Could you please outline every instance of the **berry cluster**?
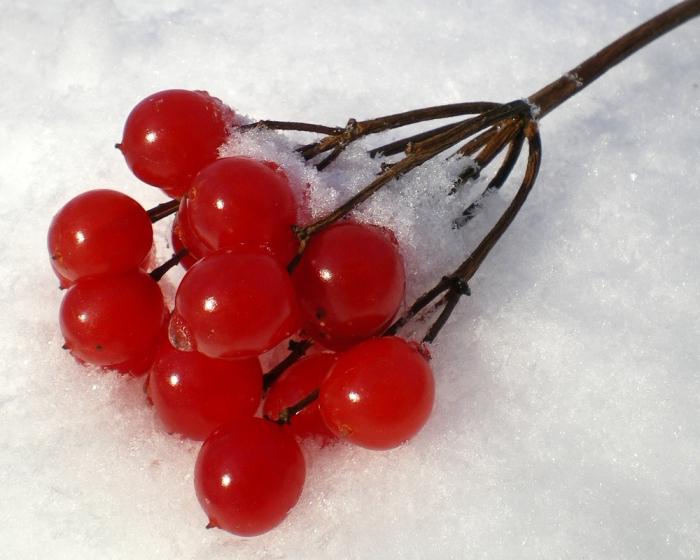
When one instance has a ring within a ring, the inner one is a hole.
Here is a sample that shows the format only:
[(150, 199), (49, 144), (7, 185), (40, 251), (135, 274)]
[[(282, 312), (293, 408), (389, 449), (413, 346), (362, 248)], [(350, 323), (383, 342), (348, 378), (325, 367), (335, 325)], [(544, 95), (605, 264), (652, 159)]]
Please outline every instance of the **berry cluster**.
[[(404, 303), (405, 273), (397, 241), (388, 229), (347, 220), (334, 222), (307, 239), (298, 235), (301, 210), (288, 176), (278, 164), (239, 156), (219, 157), (218, 150), (238, 123), (235, 113), (219, 100), (201, 91), (169, 90), (149, 96), (130, 112), (119, 147), (132, 171), (140, 180), (164, 190), (173, 200), (147, 212), (132, 198), (112, 190), (90, 190), (69, 201), (54, 217), (47, 236), (51, 264), (65, 292), (59, 315), (65, 346), (78, 361), (134, 375), (147, 374), (147, 396), (167, 430), (203, 442), (195, 467), (195, 491), (211, 525), (244, 536), (260, 534), (279, 524), (299, 498), (305, 478), (305, 464), (298, 440), (313, 436), (327, 443), (339, 438), (370, 449), (391, 449), (415, 435), (427, 420), (433, 406), (434, 382), (425, 354), (418, 345), (396, 336), (383, 336)], [(172, 227), (173, 260), (149, 272), (153, 265), (153, 221), (174, 213)], [(173, 311), (168, 310), (159, 283), (164, 273), (178, 262), (187, 269), (176, 291)], [(259, 356), (287, 342), (292, 350), (289, 358), (264, 375)]]

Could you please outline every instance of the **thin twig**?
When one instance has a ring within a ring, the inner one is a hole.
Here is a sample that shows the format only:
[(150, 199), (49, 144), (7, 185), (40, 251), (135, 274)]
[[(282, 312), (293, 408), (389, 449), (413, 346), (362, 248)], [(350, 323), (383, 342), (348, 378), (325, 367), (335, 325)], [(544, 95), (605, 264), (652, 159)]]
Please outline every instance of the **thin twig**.
[(180, 202), (179, 200), (175, 199), (164, 203), (159, 204), (155, 207), (148, 210), (147, 214), (151, 222), (154, 223), (164, 218), (177, 212)]
[(266, 391), (274, 384), (289, 367), (305, 355), (306, 351), (313, 345), (312, 341), (308, 339), (298, 341), (291, 340), (289, 343), (289, 349), (290, 353), (278, 364), (269, 371), (263, 375), (263, 390)]
[(153, 280), (158, 281), (171, 269), (177, 265), (188, 253), (187, 249), (183, 248), (172, 256), (172, 257), (156, 268), (152, 270), (149, 274)]
[[(477, 201), (473, 202), (455, 222), (455, 227), (461, 227), (468, 221), (486, 196), (503, 185), (515, 167), (526, 139), (528, 147), (527, 165), (519, 188), (511, 203), (473, 251), (451, 274), (442, 277), (432, 288), (416, 299), (412, 306), (385, 331), (386, 335), (394, 334), (439, 297), (437, 304), (442, 310), (425, 335), (425, 342), (432, 342), (449, 318), (462, 296), (469, 293), (468, 283), (497, 242), (512, 223), (534, 185), (540, 167), (542, 151), (538, 127), (534, 119), (540, 119), (630, 55), (658, 37), (700, 14), (700, 0), (685, 0), (637, 27), (526, 99), (503, 104), (478, 102), (437, 106), (358, 122), (351, 118), (343, 129), (305, 123), (281, 123), (277, 121), (263, 121), (271, 127), (288, 130), (319, 131), (327, 136), (316, 142), (303, 146), (298, 150), (308, 160), (326, 152), (331, 151), (318, 165), (320, 169), (327, 167), (351, 142), (368, 135), (424, 121), (470, 114), (476, 116), (418, 133), (369, 150), (369, 156), (406, 154), (399, 161), (383, 165), (377, 177), (352, 197), (333, 211), (310, 224), (295, 230), (300, 241), (300, 251), (290, 265), (290, 270), (298, 262), (309, 238), (331, 224), (341, 219), (391, 181), (398, 178), (451, 147), (466, 141), (456, 154), (466, 156), (476, 155), (473, 162), (461, 175), (461, 180), (473, 179), (507, 147), (507, 152), (499, 168)], [(317, 397), (317, 391), (286, 410), (284, 422)]]

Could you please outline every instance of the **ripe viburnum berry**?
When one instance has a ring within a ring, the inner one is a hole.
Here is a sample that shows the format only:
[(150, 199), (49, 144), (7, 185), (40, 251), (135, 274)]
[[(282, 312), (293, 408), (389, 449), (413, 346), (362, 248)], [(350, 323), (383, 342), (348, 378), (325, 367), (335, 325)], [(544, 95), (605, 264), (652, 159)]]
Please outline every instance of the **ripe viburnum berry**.
[(147, 274), (137, 269), (122, 274), (91, 277), (78, 281), (66, 292), (60, 308), (60, 327), (66, 342), (66, 346), (77, 359), (95, 365), (108, 367), (136, 374), (145, 372), (152, 361), (165, 325), (167, 312), (159, 285)]
[(174, 311), (170, 321), (170, 339), (174, 346), (183, 350), (196, 350), (208, 356), (218, 358), (236, 358), (256, 356), (272, 348), (296, 331), (300, 324), (298, 306), (291, 281), (285, 269), (274, 259), (266, 253), (236, 253), (229, 251), (218, 251), (202, 258), (190, 268), (181, 281), (176, 294)]
[(339, 437), (366, 448), (375, 449), (387, 449), (395, 447), (414, 436), (426, 422), (431, 412), (434, 399), (434, 380), (430, 366), (415, 344), (398, 337), (383, 337), (367, 340), (340, 354), (320, 388), (319, 407), (323, 419), (331, 431)]
[(380, 334), (391, 322), (403, 301), (405, 286), (405, 274), (402, 259), (395, 240), (389, 231), (376, 226), (351, 222), (342, 222), (331, 226), (312, 237), (298, 265), (292, 273), (294, 283), (304, 317), (304, 330), (322, 345), (334, 350), (342, 350), (368, 337)]
[(262, 370), (257, 357), (234, 360), (225, 360), (210, 358), (197, 352), (183, 352), (173, 348), (166, 339), (160, 346), (149, 376), (148, 393), (158, 415), (168, 431), (178, 433), (190, 438), (203, 440), (217, 427), (235, 419), (253, 416), (259, 405), (262, 393)]
[(229, 128), (234, 121), (234, 112), (220, 100), (203, 91), (173, 89), (152, 94), (136, 105), (126, 120), (122, 141), (118, 146), (122, 152), (130, 169), (141, 180), (151, 185), (159, 187), (172, 197), (180, 197), (189, 188), (193, 178), (199, 171), (218, 157), (218, 149), (227, 140)]
[(268, 531), (280, 523), (299, 499), (305, 479), (305, 463), (298, 445), (290, 433), (274, 423), (258, 418), (251, 417), (233, 422), (219, 428), (209, 436), (201, 447), (195, 466), (195, 488), (200, 504), (208, 516), (210, 527), (217, 527), (242, 536), (252, 536)]
[(65, 287), (82, 278), (98, 275), (120, 273), (137, 268), (148, 258), (153, 242), (153, 232), (151, 222), (146, 211), (132, 198), (120, 192), (106, 189), (98, 189), (85, 192), (75, 197), (62, 207), (52, 220), (48, 234), (48, 246), (52, 267), (61, 281), (61, 285)]
[(267, 250), (285, 267), (297, 252), (298, 241), (292, 229), (297, 219), (297, 205), (286, 174), (274, 163), (254, 160), (246, 157), (227, 157), (218, 160), (205, 167), (195, 178), (183, 201), (180, 212), (180, 218), (187, 228), (211, 250), (251, 247)]
[(178, 212), (172, 224), (171, 237), (174, 253), (183, 248), (187, 249), (188, 253), (181, 261), (182, 266), (187, 269), (203, 256), (211, 254), (214, 251), (209, 247), (192, 231), (186, 214), (183, 210), (185, 203), (184, 197), (181, 201)]

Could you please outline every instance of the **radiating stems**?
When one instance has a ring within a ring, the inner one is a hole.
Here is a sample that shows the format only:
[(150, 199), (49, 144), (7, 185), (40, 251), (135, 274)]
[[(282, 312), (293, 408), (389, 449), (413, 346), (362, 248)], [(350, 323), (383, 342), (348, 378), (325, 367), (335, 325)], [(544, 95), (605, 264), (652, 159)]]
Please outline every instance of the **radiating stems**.
[(448, 149), (464, 142), (454, 155), (474, 157), (473, 163), (464, 168), (455, 187), (469, 179), (473, 179), (507, 147), (507, 151), (499, 168), (477, 201), (471, 204), (455, 222), (455, 227), (461, 227), (470, 219), (485, 196), (503, 185), (517, 163), (524, 143), (528, 143), (528, 159), (521, 185), (510, 204), (472, 253), (450, 274), (441, 278), (436, 285), (421, 296), (384, 334), (393, 334), (438, 298), (442, 310), (425, 335), (424, 341), (433, 341), (462, 297), (469, 293), (467, 283), (479, 268), (491, 250), (512, 222), (525, 201), (536, 179), (541, 160), (541, 143), (535, 119), (540, 119), (626, 58), (658, 37), (700, 14), (700, 0), (684, 0), (617, 39), (561, 77), (536, 92), (526, 99), (503, 104), (483, 102), (442, 105), (361, 121), (350, 119), (343, 129), (303, 123), (264, 121), (243, 127), (265, 126), (282, 130), (295, 130), (321, 133), (327, 136), (316, 142), (301, 147), (297, 150), (307, 159), (326, 154), (316, 167), (323, 169), (332, 163), (349, 144), (362, 137), (424, 121), (466, 115), (474, 116), (379, 146), (369, 151), (370, 156), (394, 156), (403, 152), (404, 156), (396, 162), (384, 163), (377, 177), (338, 208), (308, 225), (295, 230), (300, 242), (299, 252), (288, 268), (293, 269), (311, 237), (326, 227), (338, 221), (391, 181), (407, 173)]
[[(528, 162), (521, 185), (511, 203), (477, 247), (453, 273), (440, 279), (436, 285), (421, 296), (415, 302), (384, 334), (393, 335), (441, 295), (446, 292), (443, 309), (424, 337), (424, 341), (432, 342), (446, 322), (462, 296), (469, 295), (468, 282), (483, 262), (493, 247), (510, 225), (525, 201), (537, 177), (541, 160), (541, 144), (536, 122), (530, 121), (524, 128), (523, 133), (528, 142)], [(508, 157), (503, 165), (509, 164)]]

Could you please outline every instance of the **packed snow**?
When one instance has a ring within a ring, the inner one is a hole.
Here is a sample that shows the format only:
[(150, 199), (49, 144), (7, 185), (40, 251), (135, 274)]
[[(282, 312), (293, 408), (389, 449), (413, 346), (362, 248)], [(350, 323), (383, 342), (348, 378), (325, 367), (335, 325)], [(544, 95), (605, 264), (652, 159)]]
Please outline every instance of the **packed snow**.
[[(192, 470), (199, 444), (167, 435), (145, 402), (141, 382), (79, 366), (62, 347), (57, 318), (61, 295), (48, 263), (44, 237), (52, 216), (68, 199), (89, 188), (117, 187), (151, 208), (165, 197), (132, 177), (115, 145), (129, 109), (148, 93), (170, 88), (206, 89), (248, 117), (343, 125), (349, 117), (367, 118), (425, 106), (471, 100), (509, 101), (532, 93), (632, 27), (672, 4), (667, 1), (574, 2), (503, 0), (488, 2), (310, 2), (78, 0), (4, 4), (0, 30), (0, 193), (0, 280), (2, 369), (0, 375), (0, 557), (12, 559), (55, 558), (147, 559), (348, 558), (700, 558), (700, 179), (700, 20), (690, 22), (637, 54), (541, 121), (544, 157), (539, 179), (523, 210), (471, 282), (472, 297), (464, 299), (432, 348), (437, 391), (434, 415), (416, 439), (390, 452), (374, 452), (342, 444), (324, 448), (304, 446), (309, 476), (299, 504), (277, 530), (249, 540), (204, 527), (207, 521), (194, 496)], [(455, 165), (433, 161), (387, 188), (359, 210), (357, 218), (393, 227), (408, 266), (409, 301), (462, 259), (514, 194), (517, 177), (488, 201), (478, 218), (459, 231), (449, 227), (470, 194), (452, 201), (445, 196)], [(364, 154), (370, 142), (354, 146), (323, 174), (304, 166), (290, 150), (302, 136), (258, 131), (223, 149), (278, 158), (293, 176), (311, 183), (310, 199), (316, 216), (337, 204), (374, 175), (378, 165)], [(158, 261), (169, 257), (165, 222), (158, 225)], [(164, 281), (170, 298), (178, 275), (170, 272)]]

